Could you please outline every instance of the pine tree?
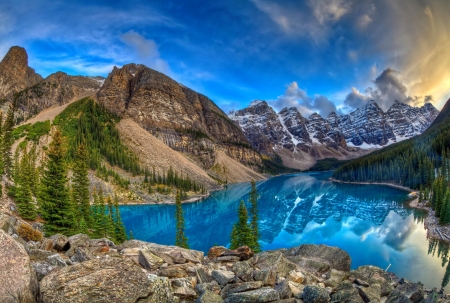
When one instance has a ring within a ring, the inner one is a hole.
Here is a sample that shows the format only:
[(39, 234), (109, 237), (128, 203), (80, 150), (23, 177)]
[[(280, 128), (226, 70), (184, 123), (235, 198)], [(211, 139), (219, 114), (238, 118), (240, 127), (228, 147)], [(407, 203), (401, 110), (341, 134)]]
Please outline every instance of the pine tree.
[(251, 183), (251, 188), (250, 195), (249, 199), (251, 206), (249, 213), (251, 221), (250, 220), (250, 225), (254, 239), (254, 241), (253, 239), (254, 245), (249, 247), (256, 253), (257, 253), (261, 251), (260, 245), (258, 241), (259, 237), (258, 218), (258, 197), (259, 199), (258, 193), (256, 188), (256, 184), (254, 180), (252, 180)]
[(175, 245), (181, 247), (185, 248), (189, 248), (188, 242), (188, 238), (185, 235), (185, 225), (184, 218), (181, 201), (181, 195), (179, 190), (177, 191), (176, 200), (176, 210), (175, 214), (176, 220), (176, 238)]
[(82, 217), (87, 225), (91, 224), (90, 209), (90, 195), (89, 190), (88, 167), (88, 158), (86, 149), (84, 144), (80, 144), (76, 152), (74, 165), (73, 166), (72, 189), (72, 197), (73, 203), (77, 209), (77, 218), (79, 223)]
[(36, 217), (36, 207), (33, 200), (32, 193), (32, 189), (33, 175), (32, 170), (34, 167), (34, 161), (32, 164), (32, 158), (25, 147), (23, 155), (18, 168), (15, 173), (15, 194), (16, 200), (18, 207), (18, 211), (22, 218), (29, 220), (34, 220)]
[(118, 201), (118, 199), (117, 195), (115, 195), (114, 200), (114, 220), (115, 234), (115, 238), (118, 243), (121, 243), (127, 240), (127, 236), (125, 227), (121, 218)]
[(75, 211), (70, 198), (70, 193), (67, 184), (67, 166), (65, 161), (66, 157), (66, 151), (64, 139), (60, 131), (56, 130), (54, 134), (47, 153), (47, 157), (40, 185), (39, 196), (39, 204), (42, 217), (45, 221), (44, 226), (46, 235), (51, 235), (57, 233), (61, 233), (67, 235), (73, 234), (75, 226)]
[(2, 133), (2, 165), (1, 169), (2, 169), (1, 173), (5, 175), (10, 178), (12, 165), (11, 148), (13, 143), (12, 132), (14, 126), (14, 122), (15, 102), (12, 102), (8, 110), (7, 116), (5, 122), (3, 126)]
[(238, 212), (238, 221), (234, 224), (231, 235), (231, 243), (230, 248), (235, 249), (241, 246), (246, 245), (250, 247), (255, 247), (255, 240), (253, 235), (253, 231), (248, 223), (248, 215), (247, 210), (245, 206), (244, 201), (241, 200)]

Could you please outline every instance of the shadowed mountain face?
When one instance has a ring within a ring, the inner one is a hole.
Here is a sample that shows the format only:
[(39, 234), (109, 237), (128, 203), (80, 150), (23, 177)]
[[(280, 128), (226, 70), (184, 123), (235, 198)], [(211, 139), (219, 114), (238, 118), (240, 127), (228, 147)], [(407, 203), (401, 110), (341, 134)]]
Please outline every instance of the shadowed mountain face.
[(120, 68), (116, 68), (109, 74), (97, 96), (100, 103), (104, 105), (108, 110), (122, 117), (129, 117), (146, 129), (161, 139), (169, 146), (178, 151), (185, 152), (192, 155), (206, 168), (210, 168), (214, 163), (214, 151), (217, 147), (222, 149), (232, 158), (248, 165), (258, 165), (261, 161), (260, 156), (251, 148), (247, 139), (239, 127), (234, 124), (210, 99), (182, 85), (165, 75), (143, 65), (129, 64)]

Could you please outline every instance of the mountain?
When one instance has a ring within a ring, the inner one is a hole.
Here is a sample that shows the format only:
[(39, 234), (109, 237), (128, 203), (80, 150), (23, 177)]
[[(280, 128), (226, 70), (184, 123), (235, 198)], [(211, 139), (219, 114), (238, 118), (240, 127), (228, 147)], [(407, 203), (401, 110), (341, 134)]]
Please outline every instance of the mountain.
[(169, 77), (143, 65), (129, 64), (119, 68), (115, 67), (106, 79), (102, 87), (97, 94), (97, 99), (106, 109), (122, 118), (130, 118), (174, 150), (184, 153), (204, 168), (215, 174), (213, 167), (216, 163), (217, 151), (221, 150), (231, 158), (241, 163), (259, 170), (262, 164), (260, 155), (252, 148), (243, 132), (210, 99), (178, 83)]
[(377, 148), (415, 136), (423, 132), (437, 116), (439, 112), (431, 103), (427, 103), (419, 109), (397, 101), (385, 114), (375, 101), (371, 100), (364, 106), (346, 115), (338, 116), (334, 111), (325, 119), (315, 112), (309, 118), (304, 118), (295, 107), (282, 109), (278, 114), (264, 101), (257, 100), (251, 103), (247, 108), (229, 113), (229, 117), (239, 125), (242, 129), (254, 148), (261, 153), (273, 158), (278, 156), (282, 158), (284, 165), (297, 168), (304, 169), (311, 167), (317, 159), (332, 158), (344, 160), (358, 157), (367, 153), (373, 148)]
[(24, 48), (17, 46), (12, 46), (0, 63), (0, 100), (6, 99), (18, 92), (43, 80), (43, 78), (28, 66), (28, 56)]
[[(444, 107), (431, 124), (421, 135), (399, 142), (360, 158), (347, 163), (335, 170), (333, 177), (340, 180), (354, 182), (388, 182), (416, 189), (422, 187), (431, 187), (438, 171), (444, 174), (449, 174), (444, 170), (449, 169), (448, 163), (450, 155), (450, 100), (448, 100)], [(435, 108), (427, 104), (418, 109), (408, 108), (401, 104), (397, 103), (387, 112), (399, 114), (404, 110), (412, 111), (411, 117), (399, 119), (393, 132), (402, 136), (411, 134), (423, 127), (421, 119), (434, 116)]]

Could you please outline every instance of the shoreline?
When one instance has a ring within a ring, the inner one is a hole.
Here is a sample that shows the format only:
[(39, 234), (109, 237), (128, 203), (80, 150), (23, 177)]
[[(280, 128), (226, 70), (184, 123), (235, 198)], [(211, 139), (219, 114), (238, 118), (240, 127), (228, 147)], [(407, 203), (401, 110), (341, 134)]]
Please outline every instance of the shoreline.
[[(418, 197), (414, 197), (408, 202), (408, 206), (412, 208), (426, 211), (428, 214), (424, 221), (424, 226), (427, 232), (427, 238), (442, 241), (450, 244), (450, 224), (444, 225), (439, 225), (439, 219), (436, 217), (435, 212), (432, 208), (426, 205), (428, 201), (423, 202), (419, 203)], [(416, 191), (404, 186), (388, 183), (362, 182), (347, 182), (334, 179), (330, 177), (330, 181), (337, 183), (351, 184), (372, 185), (379, 185), (388, 186), (403, 190), (411, 193), (415, 193)]]
[(407, 187), (395, 184), (390, 183), (366, 182), (355, 182), (343, 181), (332, 178), (328, 179), (332, 182), (338, 183), (349, 184), (371, 185), (379, 185), (388, 186), (403, 190), (408, 192), (413, 193), (417, 192), (417, 191)]

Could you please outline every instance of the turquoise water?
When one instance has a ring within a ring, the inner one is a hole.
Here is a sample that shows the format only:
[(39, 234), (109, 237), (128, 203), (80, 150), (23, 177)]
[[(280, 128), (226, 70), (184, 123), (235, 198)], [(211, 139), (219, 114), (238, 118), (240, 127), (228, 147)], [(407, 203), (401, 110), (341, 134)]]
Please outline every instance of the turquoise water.
[[(427, 213), (407, 207), (407, 192), (388, 186), (340, 184), (328, 181), (331, 173), (305, 173), (281, 176), (256, 184), (260, 194), (259, 211), (262, 246), (264, 250), (292, 247), (307, 243), (324, 244), (340, 247), (348, 252), (352, 259), (352, 268), (370, 264), (389, 269), (399, 276), (416, 282), (420, 281), (428, 287), (440, 287), (447, 282), (450, 271), (450, 265), (447, 271), (448, 247), (440, 243), (427, 241), (423, 221)], [(228, 245), (233, 224), (237, 219), (236, 213), (240, 200), (247, 201), (250, 188), (250, 183), (228, 185), (227, 189), (215, 192), (205, 200), (183, 205), (186, 224), (186, 232), (191, 248), (207, 252), (212, 245)], [(146, 241), (172, 245), (175, 241), (175, 205), (135, 205), (121, 207), (122, 218), (127, 229), (132, 231), (135, 238)]]

